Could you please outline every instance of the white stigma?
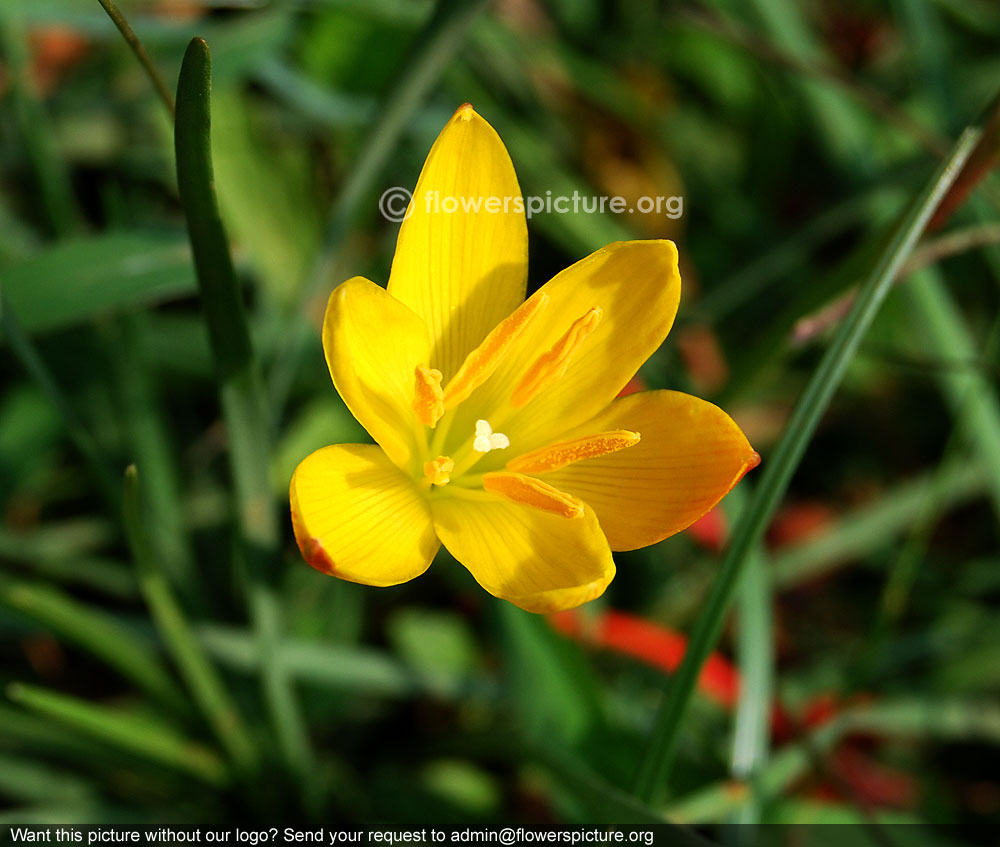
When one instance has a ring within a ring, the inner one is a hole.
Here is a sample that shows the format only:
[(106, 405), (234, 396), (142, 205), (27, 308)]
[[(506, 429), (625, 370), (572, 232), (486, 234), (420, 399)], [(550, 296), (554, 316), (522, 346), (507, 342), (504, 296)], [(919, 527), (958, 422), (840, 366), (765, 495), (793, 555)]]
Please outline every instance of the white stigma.
[(505, 434), (497, 432), (493, 432), (491, 425), (485, 420), (481, 419), (476, 422), (476, 434), (473, 445), (474, 451), (481, 453), (487, 453), (495, 449), (503, 449), (509, 447), (510, 443), (509, 439)]

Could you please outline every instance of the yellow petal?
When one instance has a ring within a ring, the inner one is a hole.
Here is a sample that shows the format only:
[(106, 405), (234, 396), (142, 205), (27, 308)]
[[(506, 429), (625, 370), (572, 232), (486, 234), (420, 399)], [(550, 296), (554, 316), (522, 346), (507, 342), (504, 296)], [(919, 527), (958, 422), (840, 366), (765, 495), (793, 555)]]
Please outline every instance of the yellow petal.
[(408, 467), (414, 446), (416, 428), (420, 426), (414, 409), (415, 387), (415, 368), (428, 360), (429, 342), (426, 328), (419, 317), (377, 285), (361, 277), (355, 277), (338, 286), (330, 296), (324, 322), (323, 341), (328, 365), (335, 385), (350, 411), (399, 467)]
[(467, 568), (485, 590), (530, 612), (545, 613), (572, 608), (600, 596), (616, 573), (608, 544), (591, 509), (586, 508), (582, 516), (571, 520), (532, 508), (488, 497), (472, 500), (445, 496), (432, 498), (431, 507), (438, 536), (452, 555)]
[[(675, 245), (670, 241), (636, 241), (611, 244), (563, 271), (532, 296), (550, 298), (543, 315), (526, 327), (494, 374), (458, 408), (451, 432), (470, 432), (477, 418), (486, 419), (510, 436), (512, 449), (518, 453), (537, 449), (606, 407), (665, 338), (674, 320), (681, 292)], [(563, 372), (521, 408), (512, 409), (512, 394), (539, 361), (556, 356), (572, 327), (597, 309), (601, 317), (572, 346)], [(482, 470), (491, 470), (498, 458), (482, 462)]]
[[(493, 128), (467, 104), (460, 108), (442, 131), (428, 155), (411, 200), (409, 212), (400, 229), (387, 290), (422, 317), (430, 331), (433, 347), (429, 365), (442, 371), (446, 382), (455, 374), (465, 358), (524, 298), (527, 267), (527, 232), (523, 208), (513, 202), (522, 196), (509, 155)], [(449, 212), (450, 203), (457, 203), (457, 210)]]
[(298, 465), (290, 485), (292, 521), (297, 543), (306, 561), (320, 571), (349, 581), (378, 586), (396, 585), (418, 576), (428, 568), (440, 545), (435, 535), (427, 500), (419, 492), (413, 481), (387, 459), (380, 448), (373, 445), (344, 444), (325, 447), (311, 454)]
[(652, 391), (627, 396), (612, 403), (608, 409), (578, 428), (577, 434), (622, 428), (640, 433), (642, 439), (630, 448), (572, 464), (544, 475), (545, 481), (587, 502), (593, 508), (613, 550), (631, 550), (657, 542), (684, 529), (716, 505), (760, 458), (734, 421), (717, 406), (695, 397), (674, 391)]

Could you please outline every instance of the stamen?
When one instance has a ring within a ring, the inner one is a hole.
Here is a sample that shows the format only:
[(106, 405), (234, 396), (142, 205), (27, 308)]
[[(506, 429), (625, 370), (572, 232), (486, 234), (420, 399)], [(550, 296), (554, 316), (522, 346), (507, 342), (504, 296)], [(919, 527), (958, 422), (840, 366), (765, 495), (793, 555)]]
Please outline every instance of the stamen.
[(523, 407), (541, 391), (562, 377), (565, 373), (574, 354), (584, 340), (596, 327), (604, 314), (600, 308), (594, 307), (576, 321), (556, 344), (551, 349), (540, 356), (529, 369), (514, 391), (510, 401), (515, 408)]
[(446, 456), (439, 456), (436, 460), (425, 462), (424, 467), (425, 477), (434, 485), (444, 485), (450, 482), (450, 474), (453, 472), (455, 464), (451, 458)]
[(443, 394), (441, 387), (442, 375), (441, 371), (419, 364), (415, 369), (415, 391), (413, 403), (413, 408), (418, 418), (424, 425), (433, 428), (444, 413)]
[(504, 449), (510, 446), (509, 438), (504, 433), (494, 433), (490, 425), (487, 421), (481, 419), (476, 422), (476, 435), (473, 444), (473, 450), (480, 453), (487, 453), (495, 449)]
[(549, 296), (543, 292), (526, 301), (492, 330), (476, 349), (469, 353), (463, 363), (444, 389), (444, 409), (451, 409), (463, 401), (492, 375), (511, 346), (536, 315), (542, 310), (549, 300)]
[(506, 466), (508, 470), (521, 473), (543, 473), (555, 470), (571, 463), (612, 453), (625, 449), (639, 443), (641, 437), (639, 433), (625, 430), (616, 430), (558, 442), (524, 454), (510, 461)]
[(584, 504), (576, 498), (542, 481), (518, 473), (502, 472), (492, 472), (483, 475), (483, 485), (485, 490), (498, 494), (511, 502), (532, 507), (567, 518), (578, 518), (584, 514)]

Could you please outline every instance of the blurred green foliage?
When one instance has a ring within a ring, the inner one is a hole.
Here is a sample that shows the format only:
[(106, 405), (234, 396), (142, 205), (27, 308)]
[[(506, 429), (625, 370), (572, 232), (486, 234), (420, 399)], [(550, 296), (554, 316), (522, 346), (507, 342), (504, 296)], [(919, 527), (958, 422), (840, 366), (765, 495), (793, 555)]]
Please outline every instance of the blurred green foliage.
[[(685, 290), (675, 331), (641, 374), (648, 386), (687, 389), (731, 410), (765, 460), (838, 320), (830, 309), (869, 272), (895, 221), (959, 133), (997, 93), (1000, 10), (987, 0), (626, 2), (515, 0), (493, 3), (322, 0), (246, 3), (156, 0), (121, 5), (171, 89), (192, 36), (211, 45), (214, 184), (246, 307), (260, 385), (220, 395), (176, 182), (172, 126), (142, 69), (98, 4), (71, 0), (6, 0), (0, 6), (0, 564), (0, 820), (28, 822), (336, 822), (461, 823), (810, 821), (1000, 823), (1000, 656), (997, 645), (1000, 588), (999, 189), (989, 176), (938, 232), (929, 233), (867, 334), (741, 587), (737, 619), (720, 648), (743, 671), (743, 695), (727, 709), (699, 694), (685, 722), (668, 789), (646, 805), (628, 795), (663, 692), (664, 672), (617, 651), (594, 649), (489, 596), (445, 553), (420, 581), (372, 590), (323, 577), (302, 563), (285, 519), (287, 482), (297, 462), (318, 446), (368, 438), (336, 397), (322, 356), (319, 324), (328, 291), (354, 273), (386, 280), (397, 227), (378, 216), (377, 198), (388, 186), (412, 186), (434, 137), (458, 104), (470, 100), (507, 143), (525, 194), (684, 196), (684, 215), (540, 215), (530, 220), (532, 287), (590, 251), (618, 238), (673, 237), (680, 243)], [(680, 632), (691, 630), (718, 569), (718, 554), (688, 533), (618, 559), (619, 577), (584, 618), (619, 609)], [(231, 450), (251, 455), (260, 440), (258, 486), (280, 523), (280, 538), (256, 565), (235, 542), (247, 529), (246, 492), (231, 482)], [(234, 432), (257, 396), (265, 398), (257, 436)], [(772, 719), (772, 689), (785, 723)]]

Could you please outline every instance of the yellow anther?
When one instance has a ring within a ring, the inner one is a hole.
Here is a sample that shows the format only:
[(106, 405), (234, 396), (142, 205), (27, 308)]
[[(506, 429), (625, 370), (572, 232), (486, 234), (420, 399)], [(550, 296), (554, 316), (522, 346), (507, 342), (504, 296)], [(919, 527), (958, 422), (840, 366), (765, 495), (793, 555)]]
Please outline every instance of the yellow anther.
[(514, 342), (533, 319), (547, 304), (549, 296), (543, 292), (527, 300), (492, 330), (476, 349), (469, 353), (463, 363), (444, 388), (444, 409), (452, 409), (464, 400), (493, 374)]
[(432, 461), (425, 462), (424, 467), (425, 477), (434, 485), (444, 485), (450, 482), (450, 474), (454, 471), (455, 463), (451, 458), (446, 456), (440, 456)]
[(612, 453), (625, 449), (639, 443), (641, 437), (639, 433), (625, 430), (616, 430), (558, 442), (524, 454), (508, 462), (507, 469), (518, 473), (543, 473), (555, 470), (571, 463)]
[(433, 428), (444, 413), (443, 394), (441, 386), (442, 374), (439, 370), (430, 368), (422, 364), (415, 367), (415, 387), (413, 407), (418, 419), (426, 426)]
[(511, 400), (512, 405), (516, 408), (524, 406), (540, 392), (564, 375), (574, 354), (588, 335), (596, 328), (602, 317), (602, 309), (594, 307), (576, 321), (552, 348), (540, 356), (529, 369), (514, 391)]
[(498, 494), (511, 502), (532, 507), (567, 518), (578, 518), (584, 514), (584, 504), (576, 498), (544, 482), (518, 473), (504, 472), (485, 473), (482, 479), (484, 489)]

